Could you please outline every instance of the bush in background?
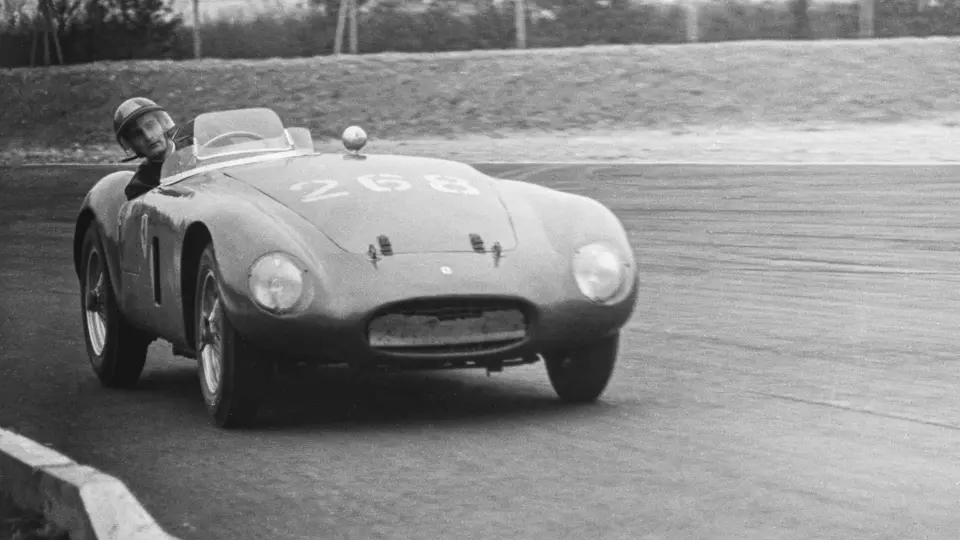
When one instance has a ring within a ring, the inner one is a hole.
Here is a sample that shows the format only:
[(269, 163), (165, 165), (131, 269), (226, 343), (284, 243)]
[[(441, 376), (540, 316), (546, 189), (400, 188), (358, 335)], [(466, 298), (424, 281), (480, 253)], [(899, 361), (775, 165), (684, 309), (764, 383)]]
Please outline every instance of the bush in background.
[[(710, 42), (738, 40), (789, 39), (794, 35), (795, 17), (790, 10), (790, 6), (771, 3), (756, 4), (750, 3), (740, 3), (730, 0), (708, 3), (701, 12), (701, 22), (700, 27), (701, 41)], [(809, 37), (815, 39), (847, 39), (856, 38), (859, 30), (859, 6), (855, 4), (832, 3), (834, 4), (813, 4), (807, 11)]]
[[(65, 64), (127, 59), (184, 59), (193, 57), (192, 29), (184, 26), (181, 16), (172, 12), (166, 0), (54, 0)], [(450, 4), (436, 3), (424, 12), (414, 13), (387, 2), (360, 14), (359, 52), (433, 52), (478, 49), (513, 49), (515, 38), (513, 5), (480, 4), (476, 12), (465, 14)], [(528, 23), (527, 41), (530, 48), (639, 43), (681, 43), (686, 41), (685, 12), (677, 5), (631, 3), (627, 0), (539, 0), (537, 11)], [(702, 7), (699, 24), (700, 41), (812, 38), (817, 39), (851, 39), (858, 35), (858, 4), (816, 3), (803, 10), (802, 0), (791, 3), (758, 3), (717, 0)], [(337, 14), (318, 11), (264, 14), (250, 20), (220, 20), (201, 25), (203, 57), (228, 58), (306, 57), (332, 54)], [(921, 9), (916, 0), (876, 0), (875, 26), (877, 37), (952, 35), (960, 34), (960, 0), (946, 0)], [(10, 67), (44, 63), (32, 29), (41, 19), (21, 13), (7, 13), (0, 29), (0, 66)]]

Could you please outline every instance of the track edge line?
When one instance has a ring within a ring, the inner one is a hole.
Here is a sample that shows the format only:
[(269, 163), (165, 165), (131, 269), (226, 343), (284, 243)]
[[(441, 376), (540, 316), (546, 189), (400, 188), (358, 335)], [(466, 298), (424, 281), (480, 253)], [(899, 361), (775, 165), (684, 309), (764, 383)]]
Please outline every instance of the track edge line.
[(783, 394), (769, 392), (749, 391), (753, 395), (809, 405), (826, 407), (853, 413), (857, 413), (907, 422), (954, 431), (960, 431), (960, 426), (936, 421), (908, 415), (879, 411), (845, 405), (825, 400), (804, 398)]

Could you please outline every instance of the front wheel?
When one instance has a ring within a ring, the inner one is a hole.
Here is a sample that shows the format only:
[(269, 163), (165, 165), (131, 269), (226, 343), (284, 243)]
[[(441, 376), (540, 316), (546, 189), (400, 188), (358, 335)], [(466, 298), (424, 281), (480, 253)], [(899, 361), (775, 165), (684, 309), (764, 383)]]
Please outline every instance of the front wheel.
[(127, 388), (135, 386), (143, 370), (151, 339), (138, 329), (129, 324), (120, 311), (113, 291), (110, 273), (96, 224), (87, 227), (82, 246), (80, 284), (82, 323), (89, 361), (102, 386), (118, 388)]
[(216, 425), (222, 428), (232, 428), (250, 424), (258, 413), (266, 385), (270, 379), (271, 366), (262, 355), (243, 339), (231, 324), (223, 306), (215, 255), (212, 245), (208, 245), (201, 256), (197, 276), (195, 302), (195, 328), (198, 368), (203, 396), (208, 412)]
[(619, 346), (619, 332), (578, 349), (544, 354), (545, 364), (551, 384), (562, 401), (573, 403), (585, 403), (595, 401), (604, 391), (613, 373)]

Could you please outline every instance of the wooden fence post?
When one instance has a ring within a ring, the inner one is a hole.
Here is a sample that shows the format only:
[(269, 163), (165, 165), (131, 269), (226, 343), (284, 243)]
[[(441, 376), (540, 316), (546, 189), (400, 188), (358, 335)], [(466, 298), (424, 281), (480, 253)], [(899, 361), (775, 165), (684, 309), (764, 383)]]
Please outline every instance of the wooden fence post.
[(516, 41), (516, 47), (519, 49), (525, 49), (527, 44), (526, 31), (526, 6), (524, 0), (514, 0), (515, 8)]
[(350, 50), (351, 54), (356, 55), (358, 54), (358, 32), (357, 9), (357, 0), (349, 0), (350, 35)]
[(340, 3), (338, 13), (338, 20), (335, 34), (334, 53), (335, 57), (341, 54), (344, 30), (345, 26), (348, 6), (348, 0), (340, 0)]
[(860, 0), (859, 21), (859, 38), (870, 38), (874, 37), (875, 30), (874, 27), (874, 0)]
[(193, 44), (194, 58), (199, 59), (202, 53), (201, 46), (200, 18), (199, 5), (199, 0), (193, 0), (193, 18), (194, 26), (192, 34), (193, 36)]
[(699, 17), (700, 5), (695, 1), (687, 0), (684, 4), (685, 11), (686, 33), (686, 41), (695, 43), (699, 41)]

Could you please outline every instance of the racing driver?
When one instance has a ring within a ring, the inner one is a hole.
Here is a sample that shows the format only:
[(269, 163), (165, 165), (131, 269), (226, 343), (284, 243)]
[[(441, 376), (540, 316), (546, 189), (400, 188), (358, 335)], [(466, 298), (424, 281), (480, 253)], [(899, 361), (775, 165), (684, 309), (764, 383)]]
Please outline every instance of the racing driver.
[(123, 102), (115, 111), (113, 125), (116, 139), (126, 153), (133, 151), (135, 155), (122, 160), (126, 162), (141, 158), (146, 158), (138, 168), (130, 182), (125, 189), (125, 194), (128, 200), (138, 197), (159, 185), (161, 170), (164, 160), (174, 149), (172, 135), (176, 126), (168, 113), (154, 101), (141, 97), (134, 97)]

